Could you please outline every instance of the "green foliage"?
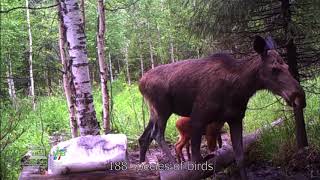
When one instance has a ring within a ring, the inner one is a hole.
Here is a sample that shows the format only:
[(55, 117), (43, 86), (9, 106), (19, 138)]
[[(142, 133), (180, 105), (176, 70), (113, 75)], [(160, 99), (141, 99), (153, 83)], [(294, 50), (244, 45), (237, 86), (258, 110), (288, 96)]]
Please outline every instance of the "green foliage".
[[(31, 101), (27, 99), (23, 99), (18, 101), (18, 107), (6, 106), (0, 108), (1, 118), (1, 157), (0, 161), (1, 165), (1, 179), (18, 179), (20, 168), (21, 158), (25, 155), (28, 150), (28, 147), (33, 146), (40, 146), (44, 147), (48, 151), (49, 150), (48, 133), (43, 126), (44, 125), (49, 123), (46, 118), (46, 114), (41, 114), (40, 108), (37, 109), (37, 111), (32, 111)], [(16, 123), (16, 126), (13, 126), (13, 128), (8, 128), (12, 122)], [(24, 133), (20, 136), (16, 136), (22, 132)], [(10, 132), (5, 136), (4, 132)]]
[[(48, 137), (54, 132), (66, 132), (70, 135), (69, 121), (66, 102), (64, 96), (58, 94), (54, 96), (38, 98), (37, 108), (33, 112), (30, 100), (26, 99), (20, 99), (17, 111), (8, 103), (3, 105), (1, 109), (1, 117), (2, 129), (10, 121), (10, 117), (14, 117), (14, 120), (19, 122), (10, 137), (14, 137), (13, 135), (25, 130), (21, 137), (14, 141), (1, 152), (1, 166), (2, 170), (1, 179), (16, 179), (20, 170), (20, 159), (26, 153), (28, 146), (32, 145), (45, 146), (48, 153), (49, 149)], [(277, 101), (277, 97), (266, 91), (260, 91), (250, 100), (244, 121), (245, 133), (249, 133), (265, 125), (269, 125), (273, 121), (280, 117), (286, 117), (284, 126), (274, 128), (264, 133), (258, 147), (259, 155), (267, 159), (273, 158), (283, 151), (283, 147), (294, 147), (295, 140), (294, 133), (294, 121), (290, 112), (284, 111), (290, 109), (283, 106)], [(148, 108), (145, 103), (142, 107), (143, 100), (136, 84), (128, 86), (123, 76), (108, 86), (112, 89), (112, 101), (111, 122), (113, 132), (126, 134), (128, 138), (129, 147), (137, 148), (137, 140), (143, 131), (149, 120), (149, 115)], [(305, 110), (305, 118), (310, 145), (320, 148), (320, 140), (318, 134), (320, 127), (320, 100), (318, 95), (307, 93), (307, 106)], [(168, 121), (166, 132), (166, 139), (173, 143), (177, 140), (178, 134), (175, 127), (177, 115), (172, 115)], [(101, 125), (102, 102), (99, 88), (94, 89), (94, 101), (98, 119)], [(319, 87), (319, 78), (305, 83), (314, 84)], [(3, 141), (0, 142), (2, 147)]]
[[(262, 15), (256, 7), (260, 1), (210, 1), (196, 0), (185, 4), (181, 1), (165, 0), (114, 0), (106, 2), (106, 23), (107, 27), (106, 38), (106, 54), (111, 54), (112, 66), (116, 81), (108, 85), (111, 96), (111, 125), (114, 132), (127, 134), (130, 146), (136, 146), (138, 138), (149, 121), (148, 107), (144, 102), (135, 82), (130, 86), (126, 85), (124, 58), (124, 47), (128, 41), (129, 65), (132, 81), (137, 81), (141, 74), (139, 57), (143, 58), (145, 71), (150, 69), (150, 51), (149, 44), (151, 40), (156, 65), (168, 63), (170, 58), (170, 42), (173, 43), (175, 60), (190, 58), (212, 53), (212, 49), (217, 49), (217, 41), (222, 40), (228, 45), (240, 47), (246, 46), (246, 51), (251, 50), (251, 41), (246, 41), (242, 38), (252, 35), (272, 21), (252, 20)], [(58, 48), (58, 25), (56, 7), (48, 9), (31, 10), (31, 27), (33, 38), (33, 61), (37, 103), (36, 110), (32, 110), (31, 100), (26, 97), (28, 90), (28, 41), (26, 17), (26, 13), (24, 9), (15, 10), (8, 13), (1, 14), (0, 63), (0, 89), (1, 105), (0, 109), (1, 125), (1, 160), (1, 179), (17, 179), (20, 168), (20, 159), (27, 151), (30, 145), (44, 146), (49, 151), (49, 136), (58, 131), (70, 133), (69, 118), (66, 101), (62, 91), (61, 82), (62, 77)], [(292, 147), (295, 141), (294, 134), (294, 122), (288, 109), (282, 105), (283, 101), (266, 91), (260, 91), (250, 100), (244, 121), (245, 133), (249, 133), (263, 126), (280, 117), (286, 117), (285, 125), (265, 132), (259, 144), (258, 149), (267, 160), (281, 152), (282, 147)], [(319, 12), (319, 3), (308, 1), (305, 6), (298, 6), (302, 1), (291, 1), (297, 3), (297, 11), (293, 15), (292, 20), (297, 31), (302, 31), (308, 41), (298, 42), (302, 46), (312, 50), (320, 48), (319, 39), (319, 18), (317, 19)], [(96, 0), (86, 0), (85, 4), (86, 14), (85, 27), (91, 76), (96, 82), (99, 76), (96, 59), (96, 35), (97, 25)], [(310, 144), (320, 149), (320, 108), (319, 94), (307, 93), (307, 107), (305, 111), (305, 117)], [(13, 107), (9, 99), (6, 81), (6, 68), (7, 60), (11, 60), (15, 86), (17, 93), (17, 107)], [(102, 125), (102, 104), (100, 86), (94, 82), (94, 103), (98, 120)], [(172, 142), (176, 141), (178, 134), (175, 127), (177, 116), (172, 115), (168, 121), (166, 132), (166, 138)], [(25, 5), (25, 1), (19, 0), (1, 0), (1, 10)], [(303, 82), (304, 87), (312, 92), (320, 88), (320, 78)], [(31, 7), (37, 7), (51, 5), (52, 1), (31, 1)], [(190, 27), (209, 39), (203, 39), (190, 32)], [(316, 57), (311, 54), (298, 57), (306, 59)], [(318, 68), (308, 65), (308, 69), (318, 73)], [(268, 10), (273, 9), (272, 5), (265, 5)], [(50, 87), (52, 92), (48, 94)], [(201, 32), (200, 26), (204, 27)], [(243, 31), (242, 36), (238, 36)], [(272, 0), (276, 3), (281, 2)]]
[[(280, 117), (284, 118), (284, 124), (279, 127), (273, 128), (264, 132), (262, 137), (259, 142), (256, 151), (260, 152), (258, 156), (262, 156), (266, 160), (273, 160), (274, 163), (279, 164), (283, 164), (284, 157), (289, 157), (292, 153), (296, 152), (295, 124), (293, 115), (289, 107), (280, 106), (278, 103), (259, 111), (251, 114), (251, 112), (246, 114), (245, 121), (246, 130), (253, 130), (262, 126), (263, 125), (268, 125), (272, 121)], [(318, 135), (320, 128), (320, 98), (318, 94), (310, 93), (306, 93), (307, 100), (307, 106), (304, 111), (304, 115), (306, 124), (306, 129), (309, 142), (310, 146), (320, 150), (320, 139)], [(269, 104), (270, 102), (275, 101), (273, 95), (262, 92), (261, 94), (259, 93), (253, 98), (250, 100), (250, 105), (254, 107), (265, 106), (265, 104)], [(318, 89), (320, 86), (319, 82), (320, 78), (316, 78), (305, 82), (304, 85), (307, 86), (313, 85), (314, 89)], [(255, 102), (260, 98), (265, 99), (256, 106), (251, 103)], [(277, 107), (272, 110), (272, 106)]]

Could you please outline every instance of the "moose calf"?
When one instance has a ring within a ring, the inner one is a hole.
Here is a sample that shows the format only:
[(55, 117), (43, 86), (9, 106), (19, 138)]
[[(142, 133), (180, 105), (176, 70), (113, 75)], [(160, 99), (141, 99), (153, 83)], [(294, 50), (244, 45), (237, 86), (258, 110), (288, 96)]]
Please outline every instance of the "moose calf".
[(145, 161), (146, 151), (154, 138), (171, 162), (175, 162), (175, 158), (171, 153), (168, 145), (165, 140), (165, 131), (168, 118), (174, 113), (180, 116), (187, 116), (191, 118), (190, 123), (192, 127), (191, 138), (191, 160), (194, 162), (200, 162), (204, 160), (200, 153), (201, 137), (207, 125), (213, 122), (227, 122), (230, 128), (230, 134), (236, 162), (239, 169), (242, 180), (247, 179), (247, 175), (244, 162), (243, 137), (243, 121), (249, 100), (258, 90), (268, 90), (282, 97), (290, 106), (301, 109), (306, 107), (305, 94), (302, 88), (298, 82), (291, 74), (288, 66), (277, 51), (271, 39), (266, 40), (260, 36), (256, 36), (252, 47), (257, 53), (253, 54), (242, 60), (238, 60), (227, 54), (221, 53), (199, 59), (191, 59), (159, 66), (146, 72), (139, 82), (139, 90), (149, 105), (150, 117), (149, 123), (139, 139), (140, 153), (140, 162)]
[[(190, 117), (180, 117), (176, 122), (176, 127), (179, 133), (179, 139), (175, 145), (176, 157), (177, 155), (178, 162), (185, 161), (182, 151), (183, 147), (186, 147), (187, 155), (189, 160), (191, 159), (190, 150), (190, 144), (189, 142), (191, 138), (191, 132), (192, 128), (190, 124)], [(207, 142), (207, 146), (209, 151), (212, 152), (217, 148), (217, 142), (220, 148), (222, 147), (221, 130), (221, 129), (223, 125), (222, 123), (217, 123), (213, 122), (206, 127), (206, 131), (204, 133)]]

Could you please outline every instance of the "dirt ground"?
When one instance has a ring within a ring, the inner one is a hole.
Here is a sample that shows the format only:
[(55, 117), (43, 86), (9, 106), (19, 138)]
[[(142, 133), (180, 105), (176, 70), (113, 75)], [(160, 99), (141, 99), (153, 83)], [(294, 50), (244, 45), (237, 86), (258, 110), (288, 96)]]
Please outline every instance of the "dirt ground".
[[(315, 151), (310, 148), (302, 152), (297, 153), (293, 155), (292, 159), (288, 160), (287, 165), (283, 166), (276, 166), (271, 162), (256, 162), (254, 161), (247, 164), (247, 170), (248, 176), (250, 180), (306, 180), (310, 179), (315, 180), (320, 180), (320, 153)], [(151, 145), (146, 157), (148, 163), (166, 163), (164, 155), (161, 150), (156, 144)], [(215, 175), (206, 179), (226, 180), (230, 179), (234, 180), (239, 179), (235, 164), (234, 162), (230, 167), (221, 172), (216, 173)], [(139, 148), (134, 149), (129, 151), (129, 161), (133, 168), (139, 165)], [(140, 171), (136, 171), (142, 175), (140, 176), (148, 179), (148, 176), (153, 178), (160, 175), (157, 171)], [(201, 151), (204, 156), (207, 152), (207, 148), (205, 143), (203, 139), (201, 147)], [(223, 144), (231, 142), (227, 133), (222, 136)], [(173, 144), (170, 144), (171, 152), (173, 154), (175, 154)], [(187, 158), (186, 153), (184, 149), (185, 160)]]
[[(247, 172), (249, 180), (309, 180), (307, 179), (316, 180), (320, 180), (320, 152), (313, 149), (312, 147), (296, 153), (286, 153), (286, 158), (282, 157), (278, 159), (283, 159), (282, 165), (276, 165), (271, 162), (256, 160), (253, 159), (254, 153), (258, 154), (253, 151), (253, 156), (251, 151), (245, 156), (250, 158), (246, 161)], [(101, 171), (82, 173), (77, 173), (64, 176), (54, 176), (50, 177), (37, 174), (28, 174), (19, 177), (23, 180), (36, 179), (67, 179), (76, 180), (80, 179), (84, 180), (91, 179), (104, 180), (119, 179), (123, 180), (128, 179), (136, 179), (153, 180), (160, 179), (159, 171), (140, 168), (144, 165), (150, 168), (150, 164), (166, 164), (166, 158), (159, 147), (154, 143), (152, 143), (148, 151), (146, 157), (147, 162), (143, 164), (139, 163), (139, 149), (135, 143), (135, 148), (133, 148), (128, 150), (128, 155), (129, 163), (126, 170), (122, 171)], [(224, 170), (224, 171), (216, 173), (206, 179), (229, 180), (235, 180), (239, 179), (238, 172), (235, 163), (234, 163)], [(223, 146), (230, 143), (230, 139), (228, 133), (222, 134)], [(201, 146), (201, 151), (202, 155), (207, 155), (207, 147), (203, 138)], [(172, 154), (175, 154), (174, 145), (169, 143), (169, 145)], [(186, 153), (184, 148), (183, 152), (186, 160), (187, 158)], [(287, 154), (293, 154), (288, 157)]]

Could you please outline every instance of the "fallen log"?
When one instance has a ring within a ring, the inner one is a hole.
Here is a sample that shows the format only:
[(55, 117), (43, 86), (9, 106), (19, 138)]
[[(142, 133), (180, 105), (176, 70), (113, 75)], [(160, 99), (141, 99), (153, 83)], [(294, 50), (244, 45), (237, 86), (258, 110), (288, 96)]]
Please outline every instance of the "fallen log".
[[(234, 155), (232, 146), (230, 144), (226, 144), (221, 148), (215, 151), (214, 157), (207, 159), (209, 160), (202, 164), (194, 164), (190, 162), (186, 162), (180, 165), (176, 165), (170, 169), (160, 170), (160, 179), (163, 180), (177, 180), (175, 179), (184, 180), (196, 180), (208, 177), (214, 173), (222, 170), (230, 165), (234, 160)], [(273, 122), (272, 122), (270, 126), (266, 126), (257, 130), (253, 133), (246, 135), (243, 139), (244, 151), (248, 150), (248, 147), (259, 139), (263, 131), (282, 124), (283, 122), (283, 118), (281, 118)]]

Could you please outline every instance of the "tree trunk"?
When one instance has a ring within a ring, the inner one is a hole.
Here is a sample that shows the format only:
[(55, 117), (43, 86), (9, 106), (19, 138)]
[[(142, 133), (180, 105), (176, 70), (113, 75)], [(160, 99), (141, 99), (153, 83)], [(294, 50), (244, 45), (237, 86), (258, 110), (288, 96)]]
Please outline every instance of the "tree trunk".
[(112, 61), (110, 51), (108, 54), (109, 64), (110, 78), (110, 82), (112, 83), (114, 79), (113, 78), (112, 64)]
[(170, 55), (171, 63), (174, 63), (175, 62), (174, 55), (174, 48), (173, 41), (171, 35), (170, 36)]
[(142, 44), (141, 39), (141, 37), (139, 37), (139, 46), (140, 54), (139, 52), (140, 56), (139, 54), (140, 58), (139, 56), (140, 60), (140, 64), (141, 76), (142, 77), (144, 73), (144, 66), (143, 57), (142, 53), (143, 51), (141, 44)]
[[(295, 35), (296, 37), (295, 31), (291, 26), (292, 21), (290, 7), (290, 1), (288, 0), (280, 0), (281, 2), (281, 9), (283, 21), (283, 26), (286, 37), (287, 42), (286, 47), (287, 55), (286, 53), (289, 69), (289, 70), (294, 78), (299, 82), (300, 82), (298, 66), (297, 65), (297, 49), (295, 44), (294, 41)], [(300, 109), (294, 108), (293, 112), (295, 116), (296, 130), (296, 135), (297, 145), (300, 149), (304, 147), (308, 146), (308, 142), (306, 132), (304, 118), (303, 113), (303, 109)]]
[[(73, 84), (71, 80), (71, 67), (66, 58), (65, 49), (66, 38), (65, 29), (63, 25), (63, 21), (61, 9), (60, 4), (58, 6), (59, 27), (59, 46), (60, 56), (61, 62), (63, 66), (63, 85), (68, 107), (69, 115), (69, 119), (71, 132), (72, 138), (74, 138), (78, 136), (78, 128), (76, 116), (76, 111), (74, 101), (74, 92), (71, 87)], [(56, 0), (58, 4), (60, 0)]]
[(131, 81), (129, 68), (128, 55), (128, 47), (129, 45), (127, 41), (125, 49), (125, 56), (126, 70), (127, 76), (128, 84), (131, 85)]
[[(32, 44), (32, 35), (31, 30), (30, 15), (29, 8), (26, 8), (27, 20), (28, 29), (29, 43), (29, 76), (30, 80), (29, 95), (30, 96), (32, 100), (33, 110), (35, 110), (35, 94), (34, 83), (33, 72), (32, 61), (33, 63), (32, 56), (33, 51)], [(29, 2), (30, 1), (26, 0), (26, 7), (29, 7)]]
[(77, 118), (81, 136), (90, 135), (98, 135), (100, 129), (99, 124), (97, 120), (93, 102), (92, 88), (90, 82), (87, 53), (86, 46), (86, 40), (82, 24), (80, 12), (79, 7), (76, 0), (64, 0), (61, 4), (63, 20), (64, 25), (66, 28), (66, 36), (70, 58), (72, 69), (72, 76), (76, 94), (75, 98), (75, 102), (77, 111)]
[(163, 60), (162, 44), (161, 41), (161, 34), (160, 27), (157, 25), (159, 24), (156, 25), (158, 38), (159, 43), (158, 41), (159, 45), (158, 43), (158, 49), (160, 61), (162, 64), (166, 64), (165, 63)]
[(16, 107), (16, 95), (14, 82), (12, 72), (12, 66), (11, 62), (10, 55), (8, 55), (7, 64), (7, 76), (8, 90), (10, 98), (14, 107)]
[(46, 71), (47, 75), (46, 73), (47, 79), (46, 77), (48, 89), (47, 90), (47, 95), (50, 96), (51, 96), (52, 92), (52, 76), (51, 69), (49, 65), (48, 61), (48, 59), (46, 63), (47, 69)]
[(147, 22), (147, 28), (149, 33), (150, 33), (148, 38), (149, 44), (150, 58), (151, 65), (152, 69), (155, 67), (154, 64), (153, 49), (152, 41), (151, 36), (149, 24), (149, 22)]
[(117, 58), (117, 65), (118, 69), (117, 67), (118, 71), (118, 76), (120, 74), (121, 70), (119, 58)]
[(197, 51), (197, 59), (200, 59), (200, 48), (198, 46)]
[(81, 17), (83, 25), (82, 25), (85, 33), (85, 4), (84, 0), (80, 0), (80, 5)]
[(103, 119), (103, 127), (105, 134), (108, 134), (110, 131), (109, 110), (109, 99), (107, 83), (108, 79), (108, 68), (105, 62), (105, 40), (104, 42), (105, 36), (105, 11), (104, 4), (103, 0), (98, 0), (98, 30), (97, 35), (98, 55), (100, 73), (102, 97)]

